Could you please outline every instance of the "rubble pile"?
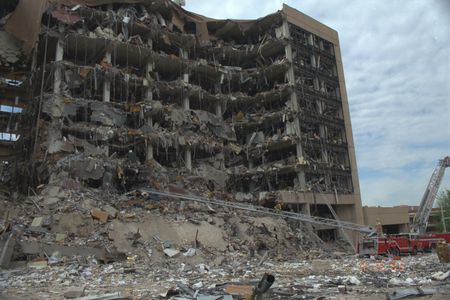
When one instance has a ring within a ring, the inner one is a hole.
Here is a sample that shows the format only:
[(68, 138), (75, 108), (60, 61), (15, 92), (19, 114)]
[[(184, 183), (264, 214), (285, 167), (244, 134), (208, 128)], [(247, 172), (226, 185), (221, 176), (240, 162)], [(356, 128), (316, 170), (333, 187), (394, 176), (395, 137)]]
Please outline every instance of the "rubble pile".
[[(13, 234), (19, 246), (10, 260), (31, 260), (47, 256), (60, 246), (64, 254), (83, 252), (88, 256), (93, 255), (105, 263), (136, 255), (145, 261), (164, 260), (168, 257), (198, 256), (205, 259), (226, 253), (237, 252), (244, 257), (251, 257), (265, 255), (283, 260), (296, 257), (320, 254), (326, 243), (318, 238), (313, 239), (314, 234), (311, 228), (299, 222), (287, 221), (277, 217), (252, 214), (230, 208), (216, 207), (193, 202), (167, 199), (137, 190), (123, 194), (113, 193), (106, 193), (102, 190), (89, 188), (63, 188), (57, 185), (39, 186), (36, 195), (12, 201), (4, 201), (0, 210), (2, 217), (2, 232)], [(314, 248), (319, 249), (317, 253), (306, 251)], [(94, 252), (85, 251), (81, 248), (89, 249)]]
[(74, 294), (92, 299), (210, 299), (205, 297), (215, 296), (219, 299), (244, 299), (254, 294), (258, 282), (266, 273), (275, 276), (274, 283), (261, 299), (313, 299), (340, 294), (348, 299), (359, 299), (376, 295), (383, 297), (386, 292), (403, 291), (412, 287), (427, 287), (432, 294), (448, 296), (450, 279), (449, 265), (440, 263), (436, 254), (423, 254), (395, 260), (391, 258), (360, 258), (351, 254), (345, 243), (325, 243), (316, 236), (307, 224), (284, 220), (280, 218), (188, 201), (172, 200), (150, 194), (144, 190), (135, 190), (121, 194), (81, 186), (64, 189), (57, 185), (40, 185), (35, 195), (1, 203), (2, 261), (3, 265), (6, 239), (13, 238), (15, 242), (8, 264), (9, 269), (0, 272), (0, 288), (8, 295), (26, 299), (32, 295), (48, 299), (59, 299)]
[[(25, 290), (45, 288), (49, 283), (61, 285), (61, 290), (85, 280), (93, 285), (86, 289), (103, 289), (107, 286), (135, 286), (127, 291), (142, 297), (151, 290), (143, 283), (150, 277), (162, 283), (154, 286), (161, 292), (174, 287), (175, 277), (184, 273), (186, 277), (175, 282), (191, 284), (197, 279), (203, 282), (196, 287), (207, 287), (214, 282), (227, 276), (231, 279), (245, 278), (252, 266), (260, 267), (269, 260), (281, 262), (295, 259), (328, 258), (334, 255), (323, 250), (345, 251), (349, 250), (338, 244), (326, 244), (317, 237), (313, 240), (314, 233), (306, 224), (245, 212), (230, 208), (216, 207), (193, 202), (167, 199), (155, 196), (143, 191), (135, 190), (124, 194), (106, 193), (102, 190), (77, 186), (63, 188), (54, 184), (39, 186), (35, 195), (1, 203), (1, 267), (9, 267), (11, 271), (0, 272), (5, 291), (21, 293)], [(8, 257), (8, 243), (13, 245)], [(201, 277), (207, 273), (208, 281)]]
[[(272, 286), (260, 299), (322, 299), (339, 295), (348, 299), (380, 299), (387, 293), (389, 299), (399, 299), (391, 295), (421, 288), (443, 300), (450, 294), (450, 276), (449, 265), (440, 263), (436, 254), (421, 254), (394, 260), (390, 258), (360, 258), (338, 248), (337, 244), (325, 245), (319, 239), (313, 244), (306, 226), (288, 223), (275, 218), (260, 216), (192, 203), (151, 198), (144, 192), (135, 191), (121, 196), (104, 195), (98, 190), (86, 189), (64, 191), (47, 186), (42, 188), (41, 194), (25, 200), (22, 207), (7, 206), (11, 217), (2, 221), (2, 231), (9, 227), (15, 232), (16, 244), (9, 270), (0, 271), (0, 286), (3, 293), (20, 299), (34, 297), (49, 299), (84, 297), (79, 299), (191, 299), (246, 299), (253, 295), (260, 279), (269, 274), (275, 277)], [(58, 198), (64, 195), (67, 205), (44, 204), (46, 199)]]

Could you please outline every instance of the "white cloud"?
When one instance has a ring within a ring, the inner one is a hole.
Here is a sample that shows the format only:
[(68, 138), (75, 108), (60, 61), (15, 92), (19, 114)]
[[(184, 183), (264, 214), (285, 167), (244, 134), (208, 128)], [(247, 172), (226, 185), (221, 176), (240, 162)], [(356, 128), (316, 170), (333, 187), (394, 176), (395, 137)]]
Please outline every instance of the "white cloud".
[[(280, 9), (285, 2), (308, 15), (333, 28), (339, 33), (356, 147), (363, 203), (373, 205), (418, 204), (438, 159), (450, 153), (450, 2), (443, 0), (382, 1), (374, 0), (360, 1), (336, 0), (321, 2), (313, 0), (291, 1), (256, 1), (240, 0), (214, 1), (187, 0), (187, 9), (211, 17), (244, 19), (261, 17)], [(450, 174), (444, 177), (443, 186), (450, 189)]]

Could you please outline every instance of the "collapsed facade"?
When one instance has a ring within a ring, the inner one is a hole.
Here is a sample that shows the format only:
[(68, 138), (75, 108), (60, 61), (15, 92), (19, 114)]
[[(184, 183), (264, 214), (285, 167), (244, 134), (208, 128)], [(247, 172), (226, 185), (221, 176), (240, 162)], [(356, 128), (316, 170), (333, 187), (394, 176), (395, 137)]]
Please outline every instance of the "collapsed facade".
[[(362, 224), (362, 212), (352, 133), (341, 57), (337, 32), (286, 5), (278, 12), (256, 20), (217, 20), (194, 14), (167, 0), (95, 0), (33, 1), (10, 1), (12, 7), (2, 12), (2, 38), (13, 50), (2, 56), (2, 104), (9, 108), (1, 111), (6, 121), (3, 132), (11, 138), (2, 140), (4, 161), (11, 154), (21, 150), (22, 163), (8, 180), (11, 186), (47, 183), (69, 188), (80, 184), (109, 191), (125, 192), (144, 186), (162, 190), (181, 186), (195, 193), (236, 201), (246, 201), (270, 207), (280, 202), (283, 209), (303, 212)], [(317, 228), (322, 237), (334, 237), (335, 231), (329, 228)]]

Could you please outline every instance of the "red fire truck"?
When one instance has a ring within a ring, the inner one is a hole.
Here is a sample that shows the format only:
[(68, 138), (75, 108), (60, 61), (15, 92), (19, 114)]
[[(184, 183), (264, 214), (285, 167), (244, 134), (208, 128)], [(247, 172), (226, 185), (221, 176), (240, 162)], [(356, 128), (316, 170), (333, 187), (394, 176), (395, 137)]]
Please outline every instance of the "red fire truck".
[(371, 255), (385, 255), (390, 254), (396, 256), (403, 254), (410, 254), (414, 255), (418, 252), (422, 252), (426, 251), (427, 242), (421, 239), (418, 235), (414, 234), (407, 233), (405, 234), (398, 234), (394, 235), (378, 236), (366, 237), (360, 242), (358, 251), (360, 255), (368, 256)]
[(384, 236), (372, 236), (364, 238), (358, 245), (358, 253), (363, 256), (376, 255), (386, 255), (390, 254), (396, 256), (402, 254), (409, 254), (414, 255), (418, 252), (430, 252), (434, 250), (439, 242), (446, 241), (444, 242), (450, 243), (450, 233), (442, 233), (422, 235), (407, 233), (404, 234), (400, 234)]
[(445, 241), (450, 244), (450, 233), (439, 233), (427, 234), (426, 230), (430, 213), (446, 168), (450, 166), (450, 157), (448, 156), (440, 160), (431, 177), (426, 190), (423, 196), (418, 210), (413, 221), (412, 228), (410, 233), (382, 236), (378, 235), (374, 233), (364, 238), (358, 245), (358, 253), (361, 255), (381, 255), (390, 254), (397, 255), (409, 253), (413, 255), (419, 252), (428, 252), (435, 248), (440, 241)]
[(450, 243), (450, 233), (433, 233), (429, 234), (419, 235), (420, 240), (421, 239), (424, 249), (424, 251), (429, 252), (436, 248), (437, 244), (440, 242), (445, 241), (446, 243)]

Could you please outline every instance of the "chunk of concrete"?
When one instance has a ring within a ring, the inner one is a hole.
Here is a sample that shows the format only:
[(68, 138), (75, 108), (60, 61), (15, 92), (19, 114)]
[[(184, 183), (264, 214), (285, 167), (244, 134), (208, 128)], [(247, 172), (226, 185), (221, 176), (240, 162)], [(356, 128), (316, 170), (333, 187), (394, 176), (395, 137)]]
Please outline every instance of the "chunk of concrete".
[(123, 295), (119, 292), (114, 292), (116, 293), (111, 293), (99, 295), (91, 295), (78, 298), (76, 299), (79, 300), (131, 300), (132, 298), (128, 296)]
[(36, 261), (28, 262), (28, 264), (27, 264), (29, 268), (39, 269), (43, 269), (47, 267), (48, 265), (47, 261), (43, 260), (39, 261)]
[(32, 222), (31, 225), (31, 227), (42, 227), (44, 220), (44, 218), (42, 217), (35, 217)]
[(22, 241), (18, 240), (17, 242), (19, 245), (23, 254), (39, 255), (43, 256), (46, 253), (50, 253), (59, 252), (61, 256), (65, 256), (69, 257), (74, 255), (78, 255), (83, 257), (94, 256), (98, 258), (105, 256), (105, 250), (103, 249), (84, 246), (65, 246), (54, 244), (49, 244), (41, 243), (34, 241)]
[(50, 197), (58, 197), (60, 192), (60, 187), (58, 186), (53, 186), (49, 185), (45, 187), (45, 188), (42, 192), (42, 194), (47, 196)]
[(93, 199), (89, 198), (85, 198), (82, 203), (82, 207), (86, 209), (94, 209), (96, 207), (96, 203)]
[(11, 233), (8, 237), (4, 245), (0, 254), (0, 267), (5, 268), (9, 267), (10, 262), (14, 251), (14, 247), (16, 242), (14, 235)]
[(91, 235), (94, 229), (93, 220), (91, 216), (77, 212), (73, 213), (64, 214), (57, 216), (59, 220), (52, 225), (52, 232), (55, 233), (73, 234), (82, 237), (86, 237)]
[(55, 236), (55, 241), (58, 242), (63, 242), (67, 236), (66, 234), (62, 233), (57, 233)]
[(108, 215), (112, 218), (116, 218), (117, 214), (118, 214), (118, 210), (110, 205), (107, 205), (103, 207), (103, 210), (108, 213)]
[(64, 293), (64, 297), (68, 299), (78, 298), (84, 296), (85, 287), (73, 287), (71, 288), (70, 288)]
[(433, 280), (437, 280), (441, 281), (445, 280), (450, 277), (450, 271), (445, 272), (439, 271), (437, 272), (432, 274), (431, 277)]
[(181, 251), (171, 248), (167, 248), (162, 251), (168, 256), (171, 257), (173, 257), (179, 254), (180, 252)]
[(106, 223), (108, 219), (109, 213), (105, 211), (97, 209), (93, 209), (91, 210), (91, 214), (94, 220), (95, 219), (96, 219), (104, 223)]
[(48, 206), (58, 203), (61, 199), (57, 197), (47, 197), (43, 200), (43, 204), (46, 206)]
[(238, 296), (250, 299), (252, 296), (254, 292), (254, 287), (250, 285), (236, 285), (232, 284), (225, 287), (224, 290), (227, 293), (234, 296)]

